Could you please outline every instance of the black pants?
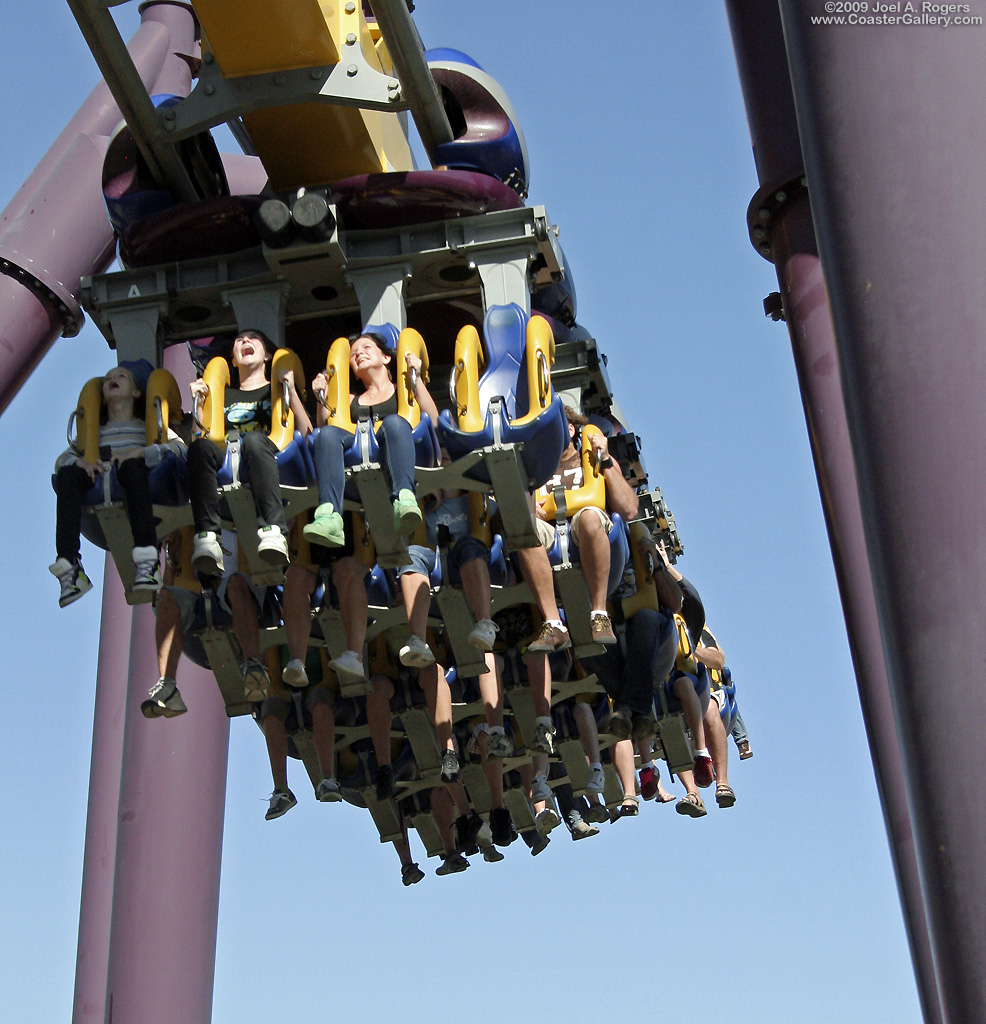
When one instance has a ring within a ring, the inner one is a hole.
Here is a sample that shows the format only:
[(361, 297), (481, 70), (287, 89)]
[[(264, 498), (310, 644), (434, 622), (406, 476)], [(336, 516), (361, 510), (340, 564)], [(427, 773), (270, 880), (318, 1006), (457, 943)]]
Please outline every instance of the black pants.
[[(287, 527), (280, 495), (279, 475), (276, 460), (277, 449), (265, 433), (253, 431), (240, 436), (241, 479), (249, 481), (258, 518), (265, 525), (277, 525), (286, 535)], [(204, 438), (199, 438), (188, 448), (187, 469), (195, 532), (209, 531), (217, 533), (221, 530), (219, 493), (217, 474), (223, 463), (226, 449)]]
[[(56, 478), (56, 555), (72, 562), (80, 557), (80, 530), (83, 499), (92, 486), (89, 476), (80, 466), (74, 464), (58, 469)], [(156, 546), (156, 527), (147, 468), (142, 458), (127, 459), (116, 468), (117, 477), (124, 492), (125, 506), (136, 546)]]
[(605, 654), (581, 659), (583, 666), (588, 670), (595, 673), (615, 704), (626, 704), (634, 713), (647, 714), (651, 709), (654, 688), (662, 684), (674, 666), (677, 649), (677, 633), (671, 633), (662, 640), (667, 618), (665, 614), (649, 609), (641, 609), (627, 624), (627, 649), (625, 657), (618, 644), (608, 647)]

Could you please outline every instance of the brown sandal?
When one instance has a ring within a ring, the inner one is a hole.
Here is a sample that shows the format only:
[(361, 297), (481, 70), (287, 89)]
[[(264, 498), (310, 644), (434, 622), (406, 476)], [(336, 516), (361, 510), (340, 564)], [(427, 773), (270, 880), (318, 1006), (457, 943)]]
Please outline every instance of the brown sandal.
[(676, 803), (676, 809), (678, 813), (695, 818), (701, 817), (707, 815), (707, 810), (701, 797), (696, 793), (690, 793)]
[(716, 799), (717, 805), (721, 808), (726, 808), (734, 806), (736, 799), (734, 791), (726, 784), (718, 784), (716, 788)]

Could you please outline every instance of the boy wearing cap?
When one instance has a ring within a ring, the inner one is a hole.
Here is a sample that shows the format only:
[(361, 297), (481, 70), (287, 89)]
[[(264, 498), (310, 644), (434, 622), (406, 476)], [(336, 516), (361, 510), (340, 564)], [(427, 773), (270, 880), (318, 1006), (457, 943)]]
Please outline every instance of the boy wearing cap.
[(60, 583), (59, 605), (64, 608), (92, 588), (83, 568), (80, 555), (80, 530), (83, 499), (99, 476), (115, 467), (125, 498), (125, 505), (134, 541), (132, 556), (136, 570), (133, 590), (159, 590), (161, 582), (155, 520), (147, 471), (158, 464), (168, 449), (180, 454), (184, 446), (178, 436), (170, 432), (166, 443), (145, 445), (144, 390), (153, 368), (147, 360), (124, 361), (103, 377), (99, 435), (100, 459), (93, 463), (87, 462), (78, 451), (67, 450), (56, 460), (56, 561), (48, 568)]

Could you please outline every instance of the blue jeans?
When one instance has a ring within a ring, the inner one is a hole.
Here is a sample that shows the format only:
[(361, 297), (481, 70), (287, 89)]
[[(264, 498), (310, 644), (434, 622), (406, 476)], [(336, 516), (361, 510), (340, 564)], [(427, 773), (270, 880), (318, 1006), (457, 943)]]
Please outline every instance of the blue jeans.
[[(313, 457), (317, 479), (319, 504), (331, 503), (334, 510), (341, 512), (345, 485), (345, 454), (353, 443), (354, 435), (339, 427), (329, 425), (321, 428), (313, 441)], [(389, 482), (391, 500), (395, 500), (402, 489), (415, 490), (414, 469), (414, 445), (410, 423), (396, 414), (383, 418), (375, 434), (380, 448), (381, 463)]]

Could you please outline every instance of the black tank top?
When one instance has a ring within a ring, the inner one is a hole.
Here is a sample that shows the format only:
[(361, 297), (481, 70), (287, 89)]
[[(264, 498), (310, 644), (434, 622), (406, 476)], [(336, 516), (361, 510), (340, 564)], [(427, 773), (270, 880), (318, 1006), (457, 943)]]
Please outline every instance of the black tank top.
[(350, 413), (352, 421), (356, 422), (360, 419), (372, 418), (373, 422), (378, 422), (387, 416), (397, 414), (398, 407), (396, 388), (394, 394), (382, 402), (372, 405), (361, 405), (356, 395), (351, 397)]

